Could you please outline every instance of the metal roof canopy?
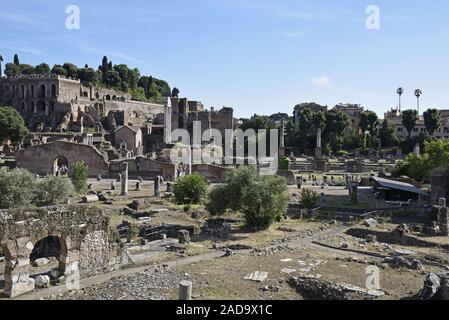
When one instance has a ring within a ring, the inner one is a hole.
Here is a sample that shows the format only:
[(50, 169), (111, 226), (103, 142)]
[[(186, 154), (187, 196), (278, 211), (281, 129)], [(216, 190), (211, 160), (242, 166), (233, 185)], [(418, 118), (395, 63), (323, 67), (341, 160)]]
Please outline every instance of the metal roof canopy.
[(410, 184), (396, 181), (382, 178), (375, 177), (371, 178), (376, 182), (382, 187), (384, 188), (391, 189), (408, 192), (423, 195), (427, 195), (427, 193), (416, 187)]

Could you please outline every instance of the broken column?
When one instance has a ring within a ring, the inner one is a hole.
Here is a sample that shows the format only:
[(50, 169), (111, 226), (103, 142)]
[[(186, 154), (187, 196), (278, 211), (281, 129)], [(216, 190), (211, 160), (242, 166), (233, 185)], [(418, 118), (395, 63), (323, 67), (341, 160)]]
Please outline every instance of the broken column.
[(121, 195), (124, 196), (128, 195), (128, 164), (129, 163), (125, 162), (121, 164)]
[(192, 300), (192, 282), (188, 281), (181, 281), (179, 284), (179, 300)]
[(164, 143), (167, 144), (171, 144), (172, 142), (171, 136), (172, 132), (172, 115), (171, 98), (167, 97), (165, 101), (164, 108)]
[(448, 209), (446, 205), (446, 199), (444, 198), (440, 198), (440, 209), (439, 207), (440, 213), (439, 217), (440, 225), (440, 231), (442, 236), (449, 236), (449, 232), (448, 215)]
[(154, 193), (155, 197), (159, 198), (160, 196), (160, 188), (161, 178), (159, 175), (155, 178), (154, 183)]
[(321, 128), (317, 128), (317, 137), (315, 153), (315, 160), (318, 160), (322, 158), (321, 138), (322, 132)]

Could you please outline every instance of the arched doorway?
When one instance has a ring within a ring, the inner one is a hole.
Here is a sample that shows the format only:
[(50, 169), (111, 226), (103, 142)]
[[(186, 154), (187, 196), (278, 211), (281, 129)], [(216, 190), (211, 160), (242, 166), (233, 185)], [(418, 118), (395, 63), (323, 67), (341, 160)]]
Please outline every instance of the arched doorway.
[[(61, 260), (61, 256), (63, 258), (67, 256), (67, 250), (65, 242), (60, 236), (50, 235), (46, 237), (39, 240), (35, 243), (30, 255), (29, 256), (31, 268), (30, 275), (38, 275), (43, 273), (47, 273), (53, 269), (58, 269), (60, 275), (64, 274), (66, 270), (66, 261)], [(47, 258), (48, 262), (46, 260)], [(46, 262), (44, 263), (42, 261)]]
[(42, 84), (39, 88), (38, 94), (38, 98), (46, 98), (46, 89), (45, 85)]
[(60, 156), (55, 159), (54, 164), (53, 171), (54, 175), (58, 176), (63, 175), (67, 175), (69, 172), (69, 164), (68, 159), (64, 156)]
[(37, 112), (45, 112), (46, 110), (46, 104), (45, 102), (41, 100), (42, 101), (38, 101), (37, 106)]

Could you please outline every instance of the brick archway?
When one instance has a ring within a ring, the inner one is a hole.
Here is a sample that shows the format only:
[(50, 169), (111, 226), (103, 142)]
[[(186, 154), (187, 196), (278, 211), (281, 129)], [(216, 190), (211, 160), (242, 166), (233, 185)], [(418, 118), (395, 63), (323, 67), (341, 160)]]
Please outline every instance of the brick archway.
[[(78, 205), (70, 205), (40, 208), (20, 209), (5, 211), (0, 211), (0, 244), (5, 255), (5, 287), (4, 293), (9, 297), (15, 297), (33, 291), (35, 285), (34, 281), (30, 276), (30, 256), (39, 241), (50, 236), (58, 239), (59, 249), (57, 258), (59, 271), (69, 279), (71, 275), (84, 274), (98, 271), (110, 267), (114, 268), (120, 266), (123, 252), (123, 245), (115, 231), (109, 228), (109, 216), (104, 214), (100, 208)], [(101, 260), (97, 253), (101, 253)]]

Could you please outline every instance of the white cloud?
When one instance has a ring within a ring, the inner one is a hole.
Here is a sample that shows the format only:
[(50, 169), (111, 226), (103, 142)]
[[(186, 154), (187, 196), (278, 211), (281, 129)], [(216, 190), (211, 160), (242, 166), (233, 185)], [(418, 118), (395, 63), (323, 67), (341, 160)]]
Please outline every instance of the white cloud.
[(331, 80), (329, 77), (325, 76), (320, 76), (309, 79), (311, 80), (309, 81), (316, 86), (322, 88), (326, 87), (330, 87), (331, 81)]

